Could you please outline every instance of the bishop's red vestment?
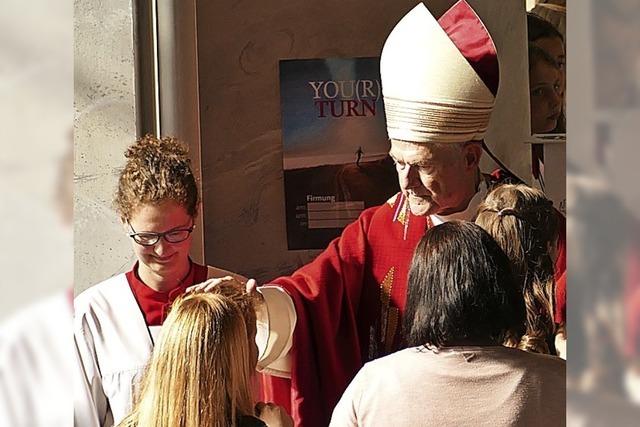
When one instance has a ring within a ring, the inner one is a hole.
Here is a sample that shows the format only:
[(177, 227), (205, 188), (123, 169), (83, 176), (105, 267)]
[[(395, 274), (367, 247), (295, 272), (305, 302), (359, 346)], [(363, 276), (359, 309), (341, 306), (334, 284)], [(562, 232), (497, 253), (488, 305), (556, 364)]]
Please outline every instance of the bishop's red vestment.
[[(272, 401), (285, 407), (294, 418), (297, 426), (328, 426), (333, 408), (353, 377), (367, 361), (389, 354), (402, 348), (401, 321), (405, 305), (408, 272), (415, 247), (431, 224), (429, 217), (414, 216), (404, 207), (405, 199), (398, 194), (383, 205), (365, 210), (355, 222), (347, 226), (340, 237), (336, 239), (312, 262), (302, 267), (291, 276), (279, 278), (271, 282), (285, 289), (294, 301), (298, 320), (293, 336), (291, 380), (266, 376), (263, 384), (265, 400)], [(556, 265), (565, 266), (565, 235), (560, 236), (560, 256)], [(558, 271), (557, 278), (565, 271)], [(563, 307), (556, 312), (565, 312)]]

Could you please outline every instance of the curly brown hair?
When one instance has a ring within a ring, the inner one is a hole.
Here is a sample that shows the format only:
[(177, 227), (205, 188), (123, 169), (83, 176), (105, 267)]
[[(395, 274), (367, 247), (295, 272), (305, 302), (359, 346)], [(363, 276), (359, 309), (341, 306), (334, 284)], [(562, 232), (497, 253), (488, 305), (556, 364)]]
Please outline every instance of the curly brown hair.
[(527, 314), (525, 335), (520, 337), (512, 337), (511, 345), (527, 351), (542, 353), (550, 353), (549, 345), (555, 332), (554, 313), (555, 284), (554, 277), (554, 264), (548, 249), (557, 241), (559, 229), (558, 215), (551, 202), (541, 191), (522, 184), (506, 184), (495, 188), (486, 198), (479, 208), (477, 217), (475, 222), (491, 234), (510, 259), (514, 273), (522, 286)]
[(120, 175), (114, 203), (115, 209), (123, 220), (130, 220), (135, 211), (143, 204), (158, 204), (171, 199), (184, 207), (189, 215), (196, 216), (199, 198), (195, 177), (191, 169), (187, 145), (172, 137), (164, 137), (158, 138), (152, 135), (146, 135), (138, 140), (126, 150), (125, 155), (127, 161)]

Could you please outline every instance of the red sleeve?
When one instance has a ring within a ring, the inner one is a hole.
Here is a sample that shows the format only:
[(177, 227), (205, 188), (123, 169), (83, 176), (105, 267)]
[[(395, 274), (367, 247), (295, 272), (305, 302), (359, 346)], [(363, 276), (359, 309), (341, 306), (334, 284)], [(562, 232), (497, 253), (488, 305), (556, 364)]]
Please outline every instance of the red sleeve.
[(624, 301), (625, 329), (624, 351), (626, 356), (636, 361), (640, 356), (640, 247), (632, 246), (627, 254), (625, 266), (625, 280)]
[(560, 212), (556, 212), (559, 218), (558, 251), (555, 267), (556, 290), (555, 313), (555, 322), (559, 324), (566, 323), (566, 270), (567, 266), (566, 259), (566, 219)]
[(284, 288), (294, 300), (297, 316), (297, 325), (293, 335), (292, 358), (292, 376), (291, 381), (266, 376), (264, 380), (265, 398), (275, 402), (289, 409), (296, 425), (313, 426), (325, 426), (329, 424), (332, 410), (350, 381), (362, 365), (362, 359), (356, 318), (362, 289), (368, 248), (367, 233), (371, 219), (377, 208), (372, 208), (363, 212), (357, 221), (347, 226), (340, 237), (336, 239), (311, 263), (302, 267), (291, 276), (279, 278), (271, 282)]

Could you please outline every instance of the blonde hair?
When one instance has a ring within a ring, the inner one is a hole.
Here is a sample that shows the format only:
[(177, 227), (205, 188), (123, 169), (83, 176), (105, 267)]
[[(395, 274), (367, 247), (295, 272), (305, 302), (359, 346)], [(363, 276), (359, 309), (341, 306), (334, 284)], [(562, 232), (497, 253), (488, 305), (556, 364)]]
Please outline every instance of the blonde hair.
[(254, 404), (251, 392), (252, 374), (255, 370), (255, 361), (251, 358), (250, 341), (254, 336), (247, 330), (247, 325), (255, 325), (255, 313), (252, 299), (234, 286), (223, 284), (210, 292), (187, 294), (176, 299), (163, 326), (161, 338), (154, 351), (132, 411), (119, 426), (160, 427), (223, 427), (236, 426), (240, 417), (254, 414)]
[(521, 337), (512, 336), (506, 344), (528, 351), (540, 353), (551, 353), (547, 343), (555, 333), (554, 312), (555, 283), (554, 278), (554, 262), (549, 253), (551, 246), (557, 242), (558, 230), (558, 218), (551, 201), (546, 198), (542, 192), (522, 184), (505, 184), (494, 189), (480, 206), (475, 222), (491, 234), (510, 259), (514, 275), (522, 285), (526, 311), (526, 333)]
[(151, 135), (146, 135), (128, 148), (125, 154), (127, 161), (120, 175), (114, 203), (115, 209), (123, 220), (129, 220), (140, 205), (145, 204), (158, 204), (168, 200), (174, 200), (185, 208), (189, 215), (195, 216), (197, 212), (198, 196), (198, 191), (195, 178), (191, 169), (187, 146), (175, 138), (167, 137), (158, 138)]

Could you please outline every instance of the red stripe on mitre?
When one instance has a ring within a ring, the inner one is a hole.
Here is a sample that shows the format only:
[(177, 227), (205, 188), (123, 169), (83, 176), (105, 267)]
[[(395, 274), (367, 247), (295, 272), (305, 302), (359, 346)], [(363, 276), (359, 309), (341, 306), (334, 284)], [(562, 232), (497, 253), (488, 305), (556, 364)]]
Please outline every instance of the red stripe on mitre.
[(470, 5), (465, 0), (460, 0), (455, 4), (438, 19), (439, 24), (495, 97), (499, 83), (499, 66), (495, 46), (492, 39), (485, 26)]

